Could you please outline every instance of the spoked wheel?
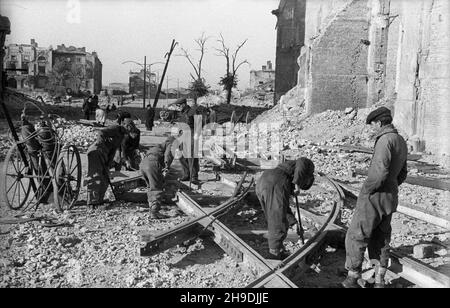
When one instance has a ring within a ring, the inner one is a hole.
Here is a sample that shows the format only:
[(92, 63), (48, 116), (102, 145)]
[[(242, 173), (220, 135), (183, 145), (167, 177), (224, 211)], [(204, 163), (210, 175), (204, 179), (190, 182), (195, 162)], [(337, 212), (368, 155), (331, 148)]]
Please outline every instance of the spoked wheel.
[(78, 198), (81, 185), (81, 161), (79, 153), (75, 145), (70, 145), (63, 148), (59, 155), (55, 170), (54, 179), (57, 189), (57, 194), (54, 193), (55, 204), (61, 211), (71, 209)]
[(25, 163), (21, 156), (17, 145), (15, 143), (9, 150), (6, 157), (1, 175), (1, 187), (0, 192), (2, 200), (10, 209), (17, 210), (21, 209), (27, 202), (31, 189), (30, 180), (31, 182), (32, 170), (28, 155)]

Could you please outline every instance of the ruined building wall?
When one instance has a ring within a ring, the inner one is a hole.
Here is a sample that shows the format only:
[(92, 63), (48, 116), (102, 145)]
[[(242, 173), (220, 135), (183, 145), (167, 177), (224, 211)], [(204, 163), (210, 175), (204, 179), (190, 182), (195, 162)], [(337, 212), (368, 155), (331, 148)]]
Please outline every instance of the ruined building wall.
[(339, 1), (317, 0), (308, 0), (306, 7), (306, 30), (305, 45), (306, 53), (305, 76), (305, 97), (307, 112), (312, 113), (321, 112), (328, 109), (338, 110), (349, 106), (356, 107), (366, 106), (367, 94), (367, 70), (369, 27), (369, 11), (368, 0)]
[(392, 62), (396, 61), (395, 71), (386, 72), (388, 77), (386, 88), (396, 94), (395, 113), (394, 121), (400, 127), (414, 140), (419, 141), (419, 150), (424, 150), (437, 154), (450, 154), (450, 21), (450, 2), (446, 0), (390, 0), (396, 11), (390, 12), (398, 15), (397, 25), (389, 30), (389, 44), (397, 48), (397, 52), (393, 49), (391, 54), (388, 54), (388, 59)]
[(305, 98), (308, 113), (315, 113), (330, 109), (342, 109), (346, 107), (363, 107), (370, 106), (381, 100), (389, 102), (394, 112), (394, 122), (408, 137), (417, 150), (423, 150), (437, 154), (450, 154), (450, 6), (450, 0), (440, 0), (308, 0), (306, 7), (306, 30), (304, 51), (299, 59), (300, 67), (298, 85), (305, 86)]
[(300, 54), (300, 50), (304, 43), (305, 21), (305, 10), (306, 0), (281, 0), (278, 9), (271, 12), (277, 17), (277, 41), (276, 52), (275, 75), (275, 92), (274, 99), (276, 103), (280, 97), (296, 86), (298, 70), (297, 59)]

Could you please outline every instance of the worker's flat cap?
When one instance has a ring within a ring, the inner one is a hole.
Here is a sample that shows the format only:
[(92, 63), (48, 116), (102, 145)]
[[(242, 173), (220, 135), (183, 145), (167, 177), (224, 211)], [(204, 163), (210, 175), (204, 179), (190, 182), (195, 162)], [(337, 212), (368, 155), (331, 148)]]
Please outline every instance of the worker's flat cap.
[(379, 120), (385, 117), (392, 117), (391, 112), (388, 108), (384, 107), (379, 107), (379, 108), (371, 112), (368, 116), (366, 122), (366, 124), (370, 124), (371, 122)]
[(174, 105), (186, 104), (187, 102), (186, 98), (179, 98), (181, 99), (177, 99), (174, 103)]

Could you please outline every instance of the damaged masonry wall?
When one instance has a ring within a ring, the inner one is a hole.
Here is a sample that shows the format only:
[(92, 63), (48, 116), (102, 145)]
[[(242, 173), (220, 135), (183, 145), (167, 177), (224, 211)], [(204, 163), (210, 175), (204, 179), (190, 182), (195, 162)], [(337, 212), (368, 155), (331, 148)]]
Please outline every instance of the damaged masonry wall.
[(335, 0), (308, 0), (306, 7), (306, 27), (305, 48), (306, 52), (305, 83), (306, 108), (308, 113), (317, 113), (329, 109), (338, 110), (347, 107), (365, 107), (367, 96), (367, 70), (368, 48), (367, 43), (369, 35), (368, 27), (369, 15), (368, 0), (355, 0), (351, 1)]
[(301, 67), (298, 84), (305, 87), (305, 97), (307, 112), (316, 113), (331, 109), (337, 110), (349, 107), (363, 107), (370, 106), (383, 98), (393, 105), (395, 123), (414, 143), (418, 149), (437, 154), (450, 154), (450, 24), (450, 1), (446, 0), (307, 0), (306, 11), (306, 23), (305, 48), (299, 60)]

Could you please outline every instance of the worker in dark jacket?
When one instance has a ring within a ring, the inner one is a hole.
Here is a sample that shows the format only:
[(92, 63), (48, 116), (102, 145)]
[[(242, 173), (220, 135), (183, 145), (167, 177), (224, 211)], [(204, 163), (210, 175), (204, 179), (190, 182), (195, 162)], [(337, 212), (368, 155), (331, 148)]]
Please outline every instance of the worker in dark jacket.
[(285, 258), (287, 254), (284, 248), (283, 242), (287, 235), (289, 227), (295, 224), (296, 220), (289, 206), (290, 196), (295, 193), (299, 193), (299, 189), (308, 190), (312, 185), (314, 181), (314, 165), (312, 161), (306, 158), (301, 158), (295, 161), (288, 161), (279, 165), (274, 169), (268, 170), (263, 173), (256, 186), (256, 193), (264, 212), (268, 227), (268, 237), (269, 251), (271, 258), (281, 260)]
[(398, 133), (392, 123), (392, 118), (390, 110), (384, 107), (380, 107), (368, 115), (366, 122), (377, 132), (374, 152), (366, 180), (359, 194), (355, 211), (349, 228), (347, 232), (345, 243), (346, 249), (346, 268), (348, 272), (348, 276), (342, 283), (344, 287), (358, 287), (358, 281), (361, 277), (361, 273), (365, 250), (368, 248), (369, 258), (373, 260), (378, 260), (379, 264), (376, 268), (375, 287), (383, 287), (386, 270), (389, 258), (389, 246), (391, 234), (391, 224), (392, 214), (396, 211), (398, 203), (398, 186), (403, 183), (407, 175), (407, 146), (405, 141)]
[[(38, 140), (38, 133), (35, 129), (33, 124), (29, 122), (25, 115), (25, 110), (21, 116), (22, 122), (21, 133), (26, 146), (26, 150), (30, 158), (31, 166), (33, 170), (35, 175), (46, 175), (48, 170), (46, 161), (43, 156), (41, 160), (39, 157), (39, 153), (42, 149), (42, 146)], [(37, 198), (38, 203), (48, 203), (48, 199), (52, 191), (51, 182), (48, 178), (44, 178), (41, 185), (39, 185), (36, 200)]]
[(126, 135), (135, 135), (131, 132), (132, 128), (129, 124), (132, 119), (124, 119), (123, 126), (119, 125), (114, 125), (107, 128), (101, 129), (98, 133), (96, 142), (90, 146), (87, 153), (88, 159), (87, 190), (87, 202), (88, 206), (93, 207), (101, 204), (105, 201), (103, 199), (109, 183), (109, 170), (113, 164), (115, 155), (122, 143)]
[(129, 123), (129, 134), (125, 135), (121, 144), (120, 149), (116, 153), (116, 155), (114, 159), (116, 170), (120, 170), (123, 164), (127, 171), (132, 171), (138, 170), (140, 161), (140, 156), (138, 152), (140, 144), (140, 130), (135, 126), (134, 122), (129, 119), (127, 123)]
[(82, 104), (82, 109), (85, 119), (88, 120), (90, 119), (90, 112), (91, 98), (90, 96), (85, 98), (84, 97), (83, 106)]
[(164, 197), (164, 172), (170, 168), (173, 160), (173, 155), (171, 151), (172, 144), (176, 138), (170, 137), (162, 144), (151, 148), (147, 155), (140, 164), (140, 170), (147, 184), (148, 189), (147, 193), (151, 219), (158, 219), (163, 218), (159, 213), (160, 208)]
[(154, 122), (155, 112), (151, 105), (149, 103), (147, 106), (146, 119), (146, 120), (145, 124), (148, 131), (151, 131), (154, 125)]
[[(190, 180), (194, 183), (198, 183), (199, 163), (199, 158), (194, 158), (195, 155), (194, 150), (194, 121), (195, 123), (194, 117), (197, 113), (197, 108), (191, 108), (187, 103), (186, 98), (182, 98), (177, 100), (174, 104), (181, 106), (181, 113), (182, 121), (188, 125), (190, 129), (190, 143), (191, 146), (190, 151), (186, 148), (189, 143), (185, 143), (183, 150), (183, 155), (180, 159), (180, 164), (182, 165), (183, 173), (183, 177), (180, 181), (186, 181)], [(188, 135), (185, 135), (185, 138), (188, 138)], [(189, 132), (182, 132), (187, 134)]]

